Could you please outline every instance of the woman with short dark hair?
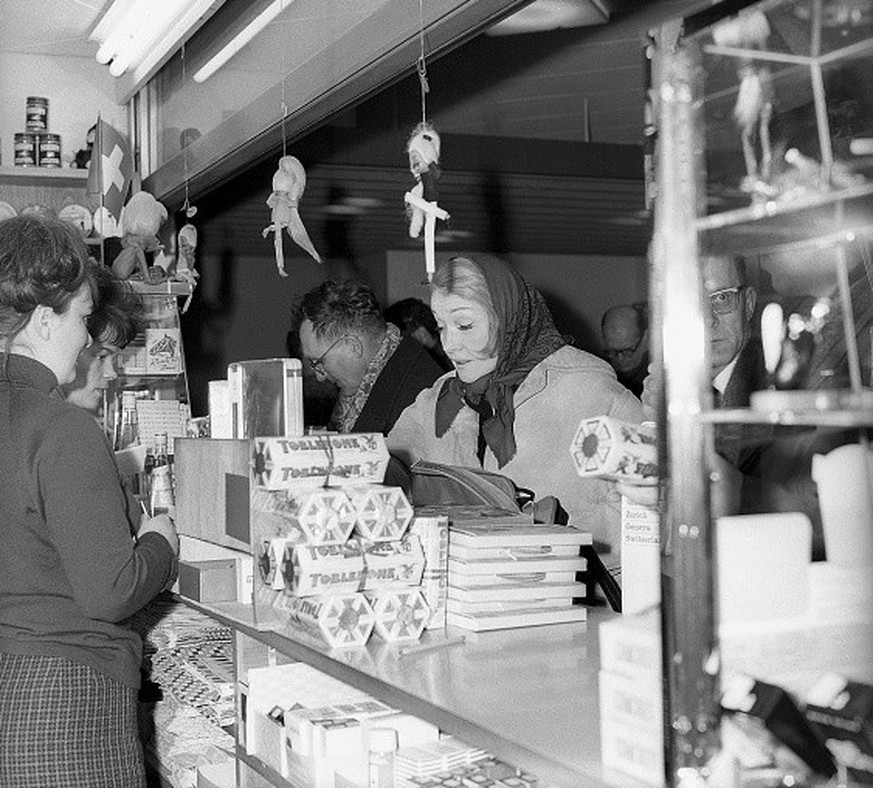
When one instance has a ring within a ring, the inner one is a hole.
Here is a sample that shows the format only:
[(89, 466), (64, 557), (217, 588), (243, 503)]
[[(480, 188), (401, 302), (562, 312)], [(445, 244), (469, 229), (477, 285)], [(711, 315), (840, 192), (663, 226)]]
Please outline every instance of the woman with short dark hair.
[(129, 509), (110, 447), (91, 414), (65, 402), (58, 386), (73, 381), (78, 354), (91, 343), (88, 328), (97, 290), (89, 271), (86, 245), (72, 224), (30, 216), (19, 216), (0, 222), (0, 400), (0, 656), (0, 783), (4, 788), (144, 786), (145, 774), (136, 716), (142, 643), (123, 622), (174, 581), (179, 546), (174, 527), (166, 514), (140, 522)]

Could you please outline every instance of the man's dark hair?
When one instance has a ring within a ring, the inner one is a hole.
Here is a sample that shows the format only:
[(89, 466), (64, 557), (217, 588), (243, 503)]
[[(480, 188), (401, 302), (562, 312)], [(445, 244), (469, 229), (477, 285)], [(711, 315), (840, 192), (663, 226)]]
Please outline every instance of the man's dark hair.
[(305, 294), (295, 312), (295, 322), (298, 327), (305, 318), (311, 321), (314, 334), (318, 337), (336, 338), (346, 333), (356, 333), (376, 335), (385, 332), (386, 323), (381, 307), (373, 291), (365, 284), (356, 280), (348, 280), (341, 282), (327, 280), (317, 287)]
[(419, 298), (407, 298), (398, 301), (388, 307), (385, 311), (384, 315), (387, 321), (393, 323), (405, 334), (410, 334), (420, 327), (424, 327), (434, 338), (438, 337), (439, 333), (435, 317), (429, 306)]

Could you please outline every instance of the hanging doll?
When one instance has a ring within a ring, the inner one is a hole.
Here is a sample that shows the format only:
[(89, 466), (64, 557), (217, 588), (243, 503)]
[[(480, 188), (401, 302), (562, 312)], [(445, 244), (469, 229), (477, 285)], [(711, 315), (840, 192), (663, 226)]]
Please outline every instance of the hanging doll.
[(279, 274), (284, 277), (288, 275), (285, 270), (282, 237), (282, 229), (286, 229), (294, 241), (318, 262), (323, 262), (311, 242), (298, 211), (298, 204), (306, 187), (306, 176), (304, 168), (297, 158), (285, 155), (280, 158), (277, 172), (273, 175), (272, 186), (273, 190), (266, 204), (272, 209), (271, 224), (263, 230), (263, 238), (267, 236), (270, 232), (274, 232), (276, 261)]
[[(746, 171), (746, 175), (741, 182), (741, 187), (744, 191), (764, 194), (769, 196), (773, 193), (769, 183), (771, 177), (772, 151), (770, 135), (770, 124), (773, 112), (774, 94), (771, 71), (765, 62), (749, 57), (743, 57), (738, 68), (739, 86), (733, 116), (740, 131)], [(763, 50), (770, 33), (769, 21), (761, 11), (752, 11), (718, 23), (713, 29), (713, 38), (716, 45), (721, 46)], [(760, 145), (760, 162), (756, 150), (756, 139)]]
[(159, 267), (148, 268), (146, 253), (159, 251), (162, 247), (157, 236), (159, 230), (168, 217), (167, 208), (146, 191), (139, 191), (132, 196), (122, 209), (120, 220), (121, 242), (122, 250), (113, 261), (112, 268), (113, 272), (122, 279), (126, 279), (138, 272), (145, 283), (155, 283), (166, 278), (165, 272)]
[(447, 222), (450, 217), (448, 213), (437, 204), (437, 182), (440, 176), (439, 160), (440, 154), (440, 136), (428, 122), (422, 122), (416, 126), (407, 144), (410, 169), (416, 180), (416, 184), (404, 197), (407, 207), (410, 237), (417, 238), (424, 227), (425, 235), (424, 244), (427, 276), (429, 281), (435, 269), (435, 224), (437, 218)]
[[(415, 127), (407, 144), (410, 170), (415, 178), (416, 183), (409, 193), (420, 200), (436, 204), (438, 200), (437, 183), (442, 172), (439, 167), (440, 149), (440, 136), (430, 123), (422, 122)], [(417, 239), (425, 223), (426, 212), (414, 202), (407, 201), (407, 213), (409, 220), (409, 236)]]
[(187, 311), (193, 296), (193, 288), (199, 275), (195, 268), (195, 256), (198, 239), (198, 234), (195, 226), (187, 222), (180, 230), (177, 237), (177, 257), (175, 275), (177, 280), (190, 284), (192, 289), (185, 302), (182, 309), (183, 314)]

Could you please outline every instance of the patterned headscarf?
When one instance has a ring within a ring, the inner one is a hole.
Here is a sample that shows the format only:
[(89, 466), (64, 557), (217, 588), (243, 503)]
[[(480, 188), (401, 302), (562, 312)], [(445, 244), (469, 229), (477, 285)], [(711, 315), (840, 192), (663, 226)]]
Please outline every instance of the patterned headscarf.
[(435, 417), (437, 437), (445, 434), (465, 402), (479, 413), (478, 457), (482, 464), (486, 445), (491, 449), (501, 468), (517, 453), (514, 431), (514, 393), (531, 369), (566, 343), (556, 328), (551, 315), (542, 297), (514, 268), (497, 259), (486, 257), (473, 262), (485, 278), (493, 307), (498, 319), (499, 335), (496, 366), (493, 372), (467, 385), (455, 376), (445, 382), (438, 398)]

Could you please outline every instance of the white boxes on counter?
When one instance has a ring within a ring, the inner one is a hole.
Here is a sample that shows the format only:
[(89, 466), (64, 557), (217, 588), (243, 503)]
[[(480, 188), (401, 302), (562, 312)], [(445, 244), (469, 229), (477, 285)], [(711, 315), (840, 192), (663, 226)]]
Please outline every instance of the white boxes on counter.
[(586, 570), (586, 559), (579, 554), (581, 546), (593, 543), (590, 533), (559, 525), (526, 525), (490, 519), (487, 523), (459, 524), (451, 523), (449, 533), (447, 623), (476, 631), (583, 621), (587, 618), (586, 608), (573, 602), (585, 595), (585, 584), (576, 581), (576, 573)]

